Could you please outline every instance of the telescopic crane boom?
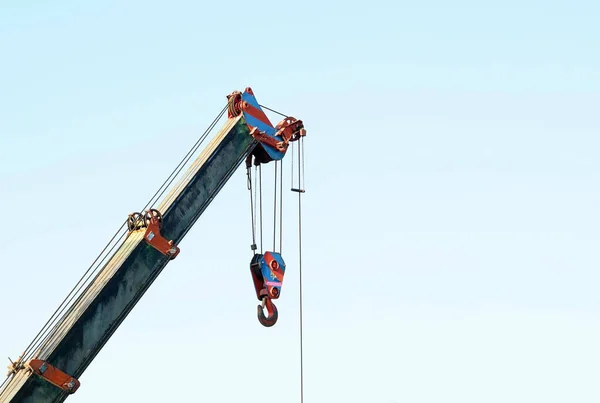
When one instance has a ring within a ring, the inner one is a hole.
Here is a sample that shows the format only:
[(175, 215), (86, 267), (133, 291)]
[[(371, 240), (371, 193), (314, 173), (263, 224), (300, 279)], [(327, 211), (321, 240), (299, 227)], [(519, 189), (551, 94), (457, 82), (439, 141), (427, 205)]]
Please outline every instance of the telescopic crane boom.
[[(227, 96), (227, 121), (217, 134), (191, 164), (187, 171), (159, 204), (129, 215), (124, 240), (108, 258), (96, 275), (57, 321), (41, 338), (37, 345), (30, 345), (21, 357), (9, 366), (9, 375), (0, 390), (0, 403), (51, 403), (62, 402), (80, 387), (78, 379), (167, 264), (181, 253), (178, 245), (239, 166), (246, 160), (250, 182), (250, 167), (283, 159), (290, 144), (303, 138), (305, 132), (302, 121), (287, 116), (275, 126), (271, 123), (249, 87), (242, 92), (236, 91)], [(258, 299), (263, 303), (258, 306), (258, 319), (265, 326), (272, 326), (277, 319), (277, 311), (271, 300), (279, 297), (285, 266), (280, 254), (274, 251), (258, 252), (253, 244), (254, 255), (250, 268)], [(267, 308), (268, 316), (263, 313), (262, 306)]]

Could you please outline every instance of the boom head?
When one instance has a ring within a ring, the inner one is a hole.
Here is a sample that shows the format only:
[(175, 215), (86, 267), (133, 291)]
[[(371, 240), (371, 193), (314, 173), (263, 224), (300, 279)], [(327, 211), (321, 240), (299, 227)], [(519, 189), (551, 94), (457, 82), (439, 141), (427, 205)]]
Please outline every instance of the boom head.
[(260, 145), (259, 149), (255, 151), (255, 155), (261, 163), (266, 163), (283, 159), (290, 143), (296, 141), (301, 137), (305, 136), (306, 132), (302, 121), (292, 117), (286, 116), (274, 126), (266, 115), (262, 107), (256, 99), (251, 88), (247, 87), (243, 92), (235, 91), (227, 96), (228, 100), (228, 119), (236, 118), (241, 115), (246, 123), (250, 130), (250, 134), (258, 141)]

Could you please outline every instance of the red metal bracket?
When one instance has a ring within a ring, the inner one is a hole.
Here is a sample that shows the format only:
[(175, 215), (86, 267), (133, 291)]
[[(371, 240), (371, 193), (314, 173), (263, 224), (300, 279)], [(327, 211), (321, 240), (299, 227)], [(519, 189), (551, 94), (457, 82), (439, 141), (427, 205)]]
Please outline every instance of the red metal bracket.
[(278, 130), (275, 135), (281, 137), (283, 141), (279, 141), (274, 137), (268, 135), (256, 127), (253, 128), (250, 133), (256, 140), (263, 144), (265, 144), (285, 153), (289, 147), (289, 143), (299, 140), (302, 137), (306, 135), (306, 131), (304, 128), (303, 122), (293, 117), (287, 117), (279, 122), (274, 128)]
[(274, 127), (279, 131), (275, 134), (282, 137), (283, 141), (287, 143), (297, 141), (302, 137), (306, 136), (306, 131), (304, 128), (303, 122), (293, 117), (286, 117)]
[(42, 360), (36, 359), (32, 359), (27, 364), (28, 368), (34, 373), (67, 393), (72, 394), (80, 387), (80, 382), (76, 379), (50, 364)]
[(133, 213), (128, 216), (128, 227), (130, 232), (139, 230), (145, 228), (144, 238), (147, 243), (164, 255), (169, 257), (172, 260), (176, 258), (180, 251), (179, 247), (175, 246), (172, 240), (168, 240), (162, 236), (160, 231), (162, 226), (162, 215), (157, 209), (151, 209), (146, 211), (143, 216), (139, 213)]
[(284, 141), (279, 141), (273, 137), (269, 136), (265, 133), (259, 130), (258, 128), (254, 127), (249, 134), (261, 143), (268, 145), (282, 152), (286, 151), (288, 147), (288, 143)]

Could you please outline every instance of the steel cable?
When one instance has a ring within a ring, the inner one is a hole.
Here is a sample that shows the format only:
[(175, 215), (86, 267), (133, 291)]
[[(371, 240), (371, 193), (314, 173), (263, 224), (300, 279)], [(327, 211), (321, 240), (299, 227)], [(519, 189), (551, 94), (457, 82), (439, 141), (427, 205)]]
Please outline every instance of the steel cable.
[[(226, 110), (226, 106), (213, 121), (209, 127), (196, 142), (163, 183), (158, 190), (147, 203), (142, 210), (143, 211), (150, 207), (160, 199), (193, 155), (222, 116)], [(92, 273), (88, 275), (95, 263), (106, 250), (126, 224), (125, 222), (109, 242), (104, 249), (67, 297), (71, 296), (66, 306), (63, 306), (59, 314), (59, 315), (73, 299), (78, 292), (83, 288), (84, 284), (79, 285), (83, 279), (87, 276), (86, 282), (95, 273), (96, 273), (104, 261), (109, 257), (111, 252), (115, 249), (119, 242), (128, 233), (123, 233), (117, 242), (112, 247), (96, 267)], [(30, 354), (46, 342), (52, 332), (51, 330), (46, 336), (43, 341), (37, 343), (36, 347), (30, 350), (29, 354)], [(81, 298), (86, 292), (80, 294), (78, 300), (71, 307), (80, 302)], [(93, 281), (87, 285), (93, 284)], [(39, 338), (40, 332), (36, 338)], [(56, 315), (57, 309), (53, 316)], [(54, 321), (55, 322), (58, 317), (56, 317)], [(60, 309), (62, 305), (58, 307)], [(47, 328), (44, 333), (48, 330)]]
[[(71, 291), (44, 325), (32, 342), (28, 345), (23, 354), (17, 361), (17, 364), (21, 364), (25, 361), (25, 357), (31, 357), (32, 354), (47, 341), (53, 330), (56, 330), (59, 325), (55, 323), (65, 309), (72, 301), (75, 296), (83, 287), (85, 283), (98, 269), (118, 244), (118, 243), (128, 232), (123, 233), (102, 259), (98, 261), (121, 232), (128, 222), (125, 221), (106, 245)], [(158, 201), (166, 191), (191, 157), (200, 146), (227, 109), (226, 105), (219, 115), (214, 120), (202, 136), (190, 150), (153, 196), (142, 210), (143, 211)], [(261, 170), (259, 166), (259, 191), (261, 195), (260, 199), (260, 219), (262, 224), (262, 186)], [(267, 107), (260, 105), (263, 108), (285, 117), (286, 115)], [(80, 301), (85, 292), (80, 294), (78, 299), (74, 304), (70, 306), (71, 310)], [(10, 378), (10, 374), (0, 385), (0, 392)], [(261, 235), (261, 251), (262, 249), (262, 225), (260, 229)], [(88, 283), (88, 289), (92, 285)], [(219, 188), (225, 184), (220, 184)], [(46, 334), (49, 329), (50, 333)]]
[[(299, 319), (300, 341), (300, 399), (302, 403), (304, 402), (304, 369), (303, 346), (303, 300), (302, 277), (302, 207), (301, 202), (302, 192), (298, 191), (298, 216), (299, 256)], [(298, 188), (303, 190), (305, 189), (304, 166), (304, 145), (303, 138), (299, 138), (300, 143), (298, 146)], [(289, 115), (284, 114), (260, 104), (261, 108), (265, 109), (287, 118)], [(294, 164), (293, 158), (294, 150), (294, 146), (292, 142), (292, 168), (291, 172), (292, 178), (292, 185), (294, 176), (293, 168)]]
[[(65, 309), (69, 306), (70, 310), (61, 318), (64, 318), (80, 301), (90, 287), (101, 273), (100, 268), (104, 262), (111, 254), (114, 249), (118, 246), (120, 241), (128, 234), (125, 231), (100, 262), (95, 267), (91, 274), (87, 275), (94, 265), (93, 263), (78, 283), (77, 283), (75, 292), (71, 291), (67, 298), (71, 297), (67, 303), (62, 308), (58, 314), (52, 322), (53, 328), (48, 327), (42, 332), (38, 333), (38, 338), (41, 333), (45, 335), (41, 341), (38, 341), (35, 347), (30, 349), (28, 356), (23, 357), (23, 361), (28, 361), (33, 355), (36, 350), (47, 342), (60, 324), (56, 322)], [(223, 114), (225, 110), (224, 108), (201, 137), (189, 151), (167, 178), (158, 190), (142, 210), (143, 211), (158, 201), (166, 191), (205, 139), (208, 134), (214, 127)], [(120, 228), (96, 260), (101, 256), (114, 239), (127, 223), (126, 221)], [(86, 277), (88, 287), (85, 291), (80, 293), (81, 290), (86, 283), (78, 284)], [(90, 282), (87, 281), (96, 273), (96, 278)], [(78, 299), (71, 305), (73, 299), (78, 294)]]
[[(128, 221), (125, 221), (90, 266), (68, 295), (61, 303), (33, 340), (27, 347), (21, 356), (17, 361), (17, 365), (21, 364), (31, 358), (34, 352), (40, 348), (49, 338), (54, 330), (60, 325), (55, 322), (77, 294), (82, 288), (87, 280), (95, 273), (119, 242), (127, 233), (122, 234), (118, 241), (112, 247), (99, 263), (98, 261), (106, 251), (126, 225)], [(227, 109), (227, 106), (225, 106), (200, 138), (188, 152), (142, 210), (143, 211), (158, 201), (166, 191), (174, 180), (204, 141)], [(0, 385), (1, 391), (10, 378), (10, 373)], [(70, 305), (71, 309), (80, 301), (85, 292), (80, 294), (78, 299), (74, 304)], [(88, 288), (93, 282), (88, 284)]]
[[(300, 383), (301, 403), (304, 403), (304, 371), (303, 348), (303, 300), (302, 277), (302, 211), (301, 202), (302, 192), (298, 192), (298, 228), (299, 250), (299, 320), (300, 342)], [(298, 150), (298, 162), (303, 168), (304, 162), (303, 160), (304, 156), (302, 151), (302, 161), (300, 155), (300, 144)], [(298, 170), (298, 175), (299, 187), (300, 185), (300, 178), (301, 174), (299, 165)], [(302, 182), (304, 182), (303, 173), (302, 169)], [(303, 149), (303, 138), (301, 138), (302, 146)]]

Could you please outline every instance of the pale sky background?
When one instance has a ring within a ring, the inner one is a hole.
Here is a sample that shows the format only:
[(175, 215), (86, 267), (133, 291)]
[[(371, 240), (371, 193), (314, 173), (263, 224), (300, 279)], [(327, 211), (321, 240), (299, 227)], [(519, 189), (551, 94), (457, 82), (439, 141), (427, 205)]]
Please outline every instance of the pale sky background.
[[(453, 1), (332, 3), (312, 1), (296, 3), (267, 2), (121, 1), (13, 1), (0, 2), (0, 256), (0, 357), (18, 357), (130, 212), (141, 208), (223, 107), (227, 93), (251, 86), (261, 103), (303, 119), (307, 127), (303, 254), (306, 403), (577, 403), (600, 402), (600, 305), (599, 286), (600, 172), (600, 3), (592, 1)], [(69, 402), (299, 402), (299, 307), (295, 193), (286, 192), (284, 256), (289, 267), (278, 306), (281, 318), (276, 326), (266, 330), (255, 319), (256, 300), (248, 267), (251, 241), (249, 205), (244, 168), (240, 168), (181, 244), (182, 253), (165, 270), (81, 378), (82, 386)]]

